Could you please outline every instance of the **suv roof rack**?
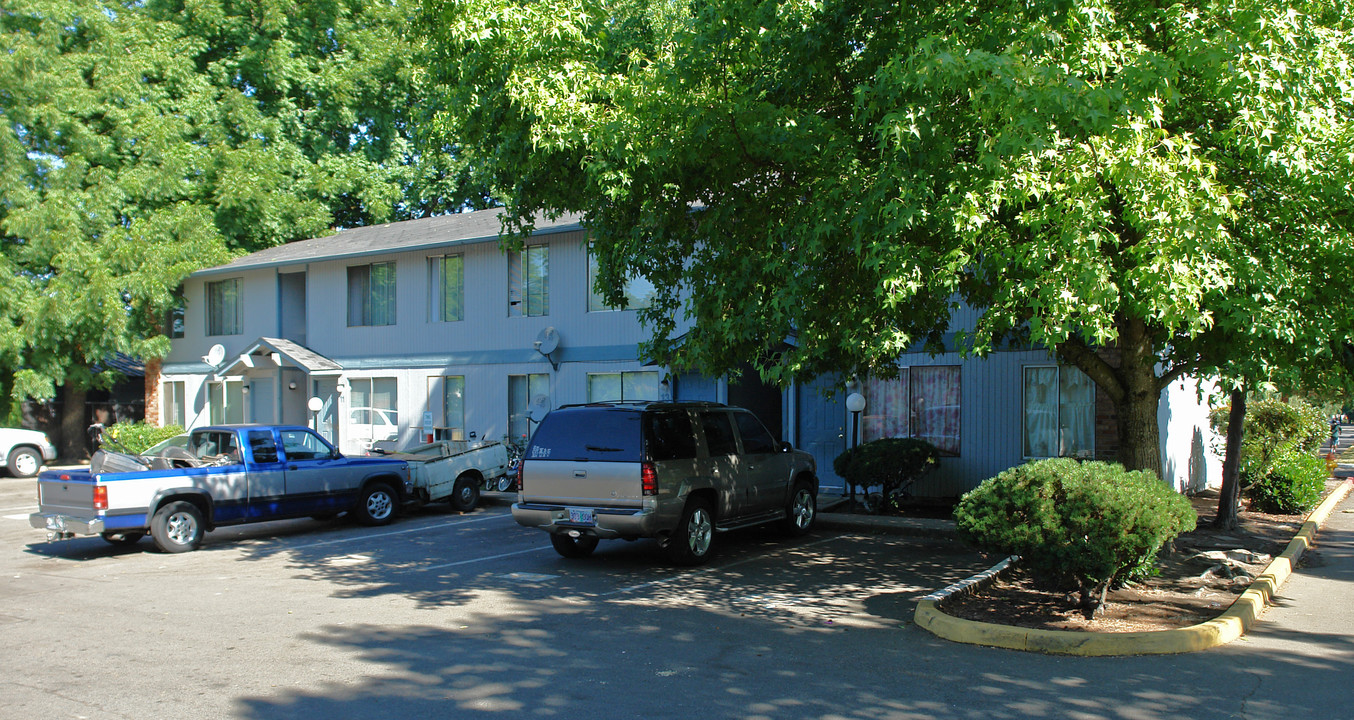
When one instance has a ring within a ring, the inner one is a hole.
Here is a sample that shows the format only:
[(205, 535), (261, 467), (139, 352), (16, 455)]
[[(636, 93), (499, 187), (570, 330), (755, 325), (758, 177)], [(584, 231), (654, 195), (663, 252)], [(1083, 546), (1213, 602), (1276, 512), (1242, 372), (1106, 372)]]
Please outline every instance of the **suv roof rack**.
[(610, 407), (643, 409), (651, 407), (701, 407), (722, 408), (728, 406), (722, 403), (707, 401), (639, 401), (635, 400), (623, 401), (597, 401), (585, 403), (578, 403), (561, 405), (558, 409), (587, 407)]

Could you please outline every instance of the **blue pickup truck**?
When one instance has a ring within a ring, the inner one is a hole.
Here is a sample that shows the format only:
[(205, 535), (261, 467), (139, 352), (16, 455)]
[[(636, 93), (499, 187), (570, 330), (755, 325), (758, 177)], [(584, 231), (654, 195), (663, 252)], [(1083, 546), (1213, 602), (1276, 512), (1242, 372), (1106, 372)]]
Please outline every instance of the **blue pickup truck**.
[(160, 551), (175, 553), (197, 549), (205, 532), (220, 526), (306, 516), (329, 517), (348, 511), (364, 524), (381, 526), (393, 520), (410, 486), (410, 469), (405, 461), (375, 457), (345, 457), (309, 428), (297, 426), (210, 426), (192, 431), (185, 447), (171, 447), (162, 455), (151, 457), (99, 451), (88, 469), (42, 472), (38, 480), (39, 511), (29, 516), (32, 527), (48, 531), (49, 540), (96, 534), (113, 544), (134, 543), (149, 533)]

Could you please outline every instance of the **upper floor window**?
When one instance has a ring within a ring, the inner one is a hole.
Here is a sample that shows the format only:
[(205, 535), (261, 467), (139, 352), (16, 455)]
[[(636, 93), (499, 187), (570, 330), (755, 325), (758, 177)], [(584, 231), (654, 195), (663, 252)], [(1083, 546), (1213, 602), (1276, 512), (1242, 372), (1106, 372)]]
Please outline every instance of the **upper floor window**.
[(162, 330), (165, 337), (175, 339), (184, 338), (186, 308), (182, 297), (176, 294), (174, 305), (166, 310)]
[(599, 274), (599, 269), (597, 257), (589, 251), (588, 281), (589, 295), (588, 312), (610, 311), (623, 309), (630, 310), (646, 308), (650, 306), (655, 289), (652, 283), (644, 277), (632, 277), (627, 280), (622, 290), (626, 302), (624, 307), (614, 307), (607, 304), (604, 297), (597, 289), (597, 278)]
[(928, 441), (944, 454), (957, 456), (960, 451), (960, 425), (961, 375), (959, 366), (904, 367), (897, 378), (885, 379), (872, 376), (866, 379), (863, 391), (867, 403), (860, 427), (862, 442), (891, 437), (910, 437)]
[(430, 320), (434, 322), (445, 322), (460, 321), (464, 319), (464, 271), (462, 255), (448, 255), (429, 258), (429, 277), (430, 299), (429, 308)]
[(210, 336), (242, 334), (240, 282), (239, 277), (231, 279), (206, 283), (207, 333)]
[(509, 254), (509, 317), (523, 317), (544, 316), (549, 314), (549, 247), (543, 244), (527, 246), (521, 253)]
[(1033, 366), (1024, 368), (1023, 397), (1024, 440), (1023, 451), (1026, 457), (1065, 457), (1092, 458), (1094, 453), (1095, 398), (1093, 381), (1079, 369), (1057, 366)]
[(348, 326), (373, 326), (394, 325), (396, 320), (396, 269), (394, 261), (367, 265), (348, 267)]

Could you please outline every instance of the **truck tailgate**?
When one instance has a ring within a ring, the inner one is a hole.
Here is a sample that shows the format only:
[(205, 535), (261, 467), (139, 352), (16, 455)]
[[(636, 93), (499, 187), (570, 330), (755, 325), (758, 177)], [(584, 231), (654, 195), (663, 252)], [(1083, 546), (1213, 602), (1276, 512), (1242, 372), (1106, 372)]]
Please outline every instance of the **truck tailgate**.
[(523, 461), (522, 501), (529, 503), (588, 506), (593, 507), (642, 507), (643, 501), (640, 463), (532, 459)]
[(43, 473), (38, 482), (39, 513), (57, 513), (79, 515), (87, 515), (93, 512), (93, 491), (95, 484), (92, 477), (86, 472), (54, 474)]

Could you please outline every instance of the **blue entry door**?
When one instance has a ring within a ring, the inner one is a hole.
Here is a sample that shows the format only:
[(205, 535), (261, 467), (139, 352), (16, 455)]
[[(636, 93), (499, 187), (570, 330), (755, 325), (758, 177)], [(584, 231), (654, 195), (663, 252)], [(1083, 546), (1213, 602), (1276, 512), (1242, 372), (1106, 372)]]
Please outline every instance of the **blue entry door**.
[(845, 483), (833, 470), (833, 460), (846, 449), (846, 414), (843, 391), (834, 389), (839, 378), (835, 376), (822, 376), (814, 380), (797, 386), (798, 430), (797, 436), (800, 448), (813, 455), (816, 462), (821, 492), (845, 492)]

